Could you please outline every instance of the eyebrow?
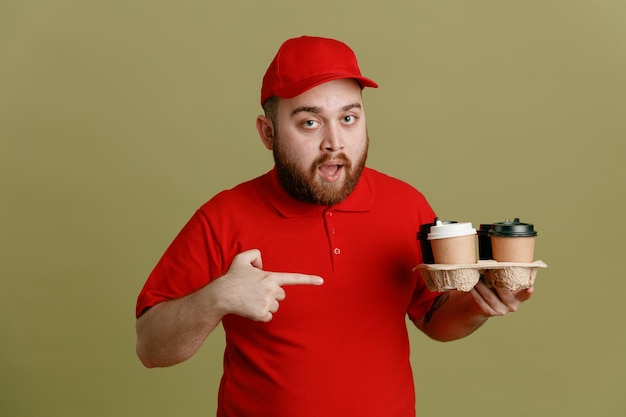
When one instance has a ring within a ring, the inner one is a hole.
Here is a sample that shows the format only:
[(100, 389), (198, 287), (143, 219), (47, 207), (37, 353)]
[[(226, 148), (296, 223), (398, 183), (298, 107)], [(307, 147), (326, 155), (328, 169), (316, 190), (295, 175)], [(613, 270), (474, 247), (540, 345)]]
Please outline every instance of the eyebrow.
[[(322, 112), (322, 108), (318, 107), (301, 106), (297, 108), (292, 111), (292, 115), (294, 115), (301, 112), (305, 112), (318, 114)], [(362, 105), (359, 103), (354, 103), (344, 106), (341, 110), (346, 111), (353, 109), (354, 108), (361, 109)]]

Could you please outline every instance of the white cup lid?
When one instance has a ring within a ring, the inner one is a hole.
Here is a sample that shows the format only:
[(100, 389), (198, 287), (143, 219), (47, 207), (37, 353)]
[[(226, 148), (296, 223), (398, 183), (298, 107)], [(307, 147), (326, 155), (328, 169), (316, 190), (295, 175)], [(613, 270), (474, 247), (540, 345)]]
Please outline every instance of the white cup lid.
[(472, 228), (471, 222), (459, 223), (447, 223), (445, 224), (437, 219), (436, 225), (432, 226), (428, 235), (428, 240), (438, 239), (462, 236), (471, 235), (476, 234), (476, 229)]

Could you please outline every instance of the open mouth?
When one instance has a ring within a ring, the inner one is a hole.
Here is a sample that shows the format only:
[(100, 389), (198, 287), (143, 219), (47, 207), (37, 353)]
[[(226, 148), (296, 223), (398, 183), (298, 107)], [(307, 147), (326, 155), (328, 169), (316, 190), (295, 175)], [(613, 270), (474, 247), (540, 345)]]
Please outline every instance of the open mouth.
[(331, 161), (321, 165), (318, 169), (320, 175), (324, 181), (329, 182), (335, 182), (340, 179), (344, 167), (344, 163), (340, 161)]

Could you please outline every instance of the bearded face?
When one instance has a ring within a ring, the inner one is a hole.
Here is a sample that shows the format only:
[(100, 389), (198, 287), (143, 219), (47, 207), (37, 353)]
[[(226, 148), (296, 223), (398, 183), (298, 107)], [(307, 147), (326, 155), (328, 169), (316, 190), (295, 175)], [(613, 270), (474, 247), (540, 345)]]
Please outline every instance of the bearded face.
[(286, 99), (269, 99), (265, 107), (266, 117), (260, 116), (257, 120), (257, 128), (266, 147), (272, 150), (280, 182), (286, 191), (296, 199), (309, 203), (323, 205), (334, 205), (344, 200), (354, 190), (364, 168), (367, 156), (369, 143), (360, 85), (353, 79), (339, 79), (320, 84), (295, 97)]
[[(328, 206), (336, 204), (344, 200), (354, 190), (366, 163), (368, 150), (369, 138), (367, 138), (365, 147), (362, 153), (355, 161), (351, 161), (343, 152), (335, 154), (325, 154), (317, 159), (309, 167), (301, 167), (282, 149), (280, 138), (276, 137), (273, 150), (273, 154), (279, 179), (282, 185), (291, 196), (304, 202)], [(319, 170), (329, 170), (342, 171), (342, 179), (335, 181), (326, 181)]]

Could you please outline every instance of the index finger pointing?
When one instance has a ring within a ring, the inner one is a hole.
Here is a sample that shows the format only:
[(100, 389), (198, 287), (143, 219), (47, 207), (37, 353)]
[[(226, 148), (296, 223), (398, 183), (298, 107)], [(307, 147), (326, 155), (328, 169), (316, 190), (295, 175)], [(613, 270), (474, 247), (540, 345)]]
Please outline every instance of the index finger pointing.
[(277, 275), (275, 279), (276, 283), (280, 286), (287, 285), (322, 285), (324, 281), (321, 277), (313, 275), (290, 273), (282, 273)]

